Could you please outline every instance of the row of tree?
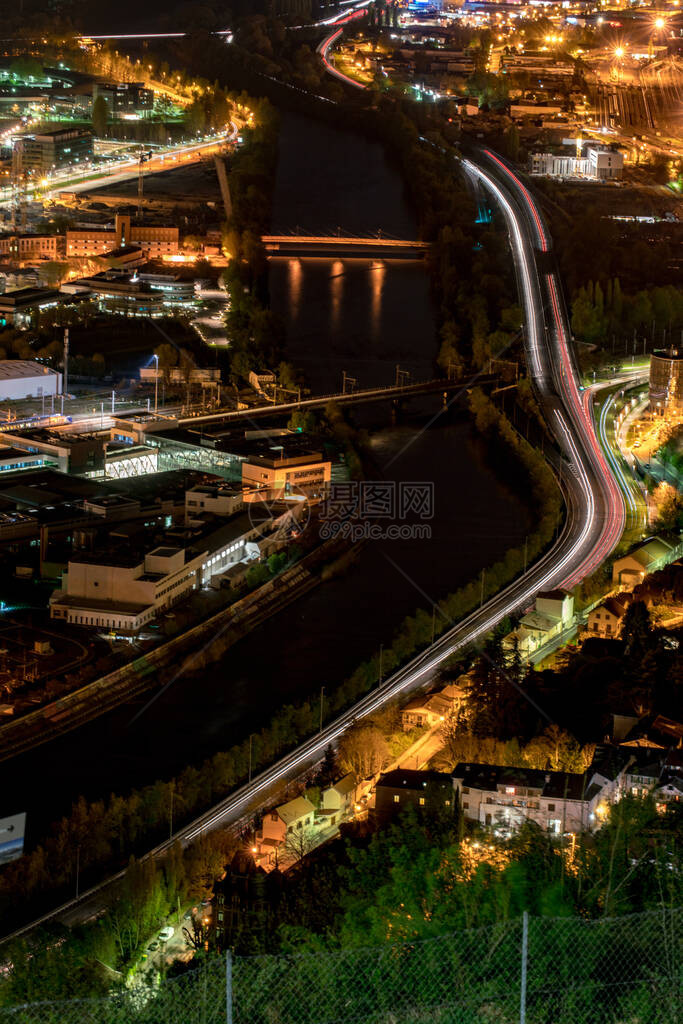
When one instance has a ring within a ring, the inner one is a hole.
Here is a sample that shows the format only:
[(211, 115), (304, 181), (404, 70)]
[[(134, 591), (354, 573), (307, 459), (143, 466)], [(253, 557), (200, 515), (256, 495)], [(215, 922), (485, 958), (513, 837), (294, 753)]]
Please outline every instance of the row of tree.
[(243, 130), (244, 143), (231, 157), (229, 180), (233, 216), (224, 224), (223, 245), (229, 255), (229, 264), (223, 275), (223, 282), (230, 295), (230, 304), (225, 318), (230, 342), (230, 373), (234, 381), (246, 381), (251, 371), (272, 370), (282, 362), (285, 336), (283, 323), (268, 306), (267, 265), (262, 236), (270, 227), (273, 191), (277, 161), (279, 120), (274, 109), (267, 100), (251, 101), (255, 127)]
[(642, 289), (635, 293), (622, 293), (620, 282), (617, 278), (607, 280), (604, 285), (597, 281), (589, 281), (577, 291), (572, 303), (572, 329), (578, 340), (590, 343), (603, 343), (609, 346), (610, 336), (631, 341), (632, 337), (642, 337), (652, 346), (666, 337), (678, 340), (683, 323), (683, 291), (672, 285)]

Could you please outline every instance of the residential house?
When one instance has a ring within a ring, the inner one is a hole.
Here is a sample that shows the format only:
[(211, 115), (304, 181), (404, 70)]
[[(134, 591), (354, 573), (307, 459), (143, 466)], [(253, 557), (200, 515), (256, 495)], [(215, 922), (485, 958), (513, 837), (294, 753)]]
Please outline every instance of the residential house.
[(325, 826), (337, 825), (353, 813), (356, 791), (356, 778), (354, 773), (349, 773), (342, 778), (322, 791), (321, 798), (321, 811), (325, 817)]
[(440, 691), (421, 695), (410, 701), (401, 711), (402, 726), (404, 731), (425, 726), (430, 728), (452, 716), (457, 713), (465, 697), (464, 689), (452, 682)]
[(661, 537), (652, 537), (638, 545), (621, 558), (615, 559), (613, 565), (612, 582), (617, 585), (627, 586), (631, 588), (642, 582), (645, 576), (663, 567), (676, 559), (681, 553), (681, 544), (675, 544)]
[(623, 595), (606, 599), (603, 603), (590, 611), (587, 623), (587, 635), (591, 637), (595, 636), (606, 639), (611, 639), (619, 636), (628, 604)]
[(433, 814), (445, 812), (452, 813), (453, 803), (452, 785), (449, 775), (433, 771), (425, 771), (397, 769), (380, 776), (375, 788), (375, 815), (379, 824), (383, 825), (408, 807), (414, 807), (418, 812)]
[(261, 832), (257, 838), (261, 840), (260, 844), (262, 848), (274, 850), (284, 845), (289, 835), (313, 826), (315, 817), (315, 806), (306, 798), (301, 796), (277, 807), (264, 815)]
[(536, 652), (547, 644), (563, 635), (574, 623), (574, 600), (571, 594), (559, 588), (554, 590), (539, 593), (535, 599), (534, 608), (525, 614), (520, 621), (518, 628), (503, 639), (503, 648), (511, 655), (516, 643), (520, 657), (524, 660), (529, 660)]
[(533, 822), (555, 835), (581, 831), (588, 827), (591, 815), (600, 798), (601, 787), (591, 787), (590, 774), (583, 774), (470, 763), (459, 763), (452, 774), (452, 785), (466, 818), (494, 828), (515, 829), (528, 820)]
[(660, 813), (666, 810), (668, 804), (675, 802), (679, 803), (683, 801), (683, 771), (679, 769), (677, 773), (673, 771), (667, 774), (666, 779), (662, 779), (659, 786), (656, 787), (653, 794), (657, 805), (657, 809)]
[(598, 821), (604, 818), (609, 804), (615, 802), (628, 795), (639, 797), (652, 794), (663, 803), (679, 799), (679, 781), (683, 775), (683, 756), (680, 750), (667, 749), (658, 745), (636, 746), (623, 744), (618, 747), (602, 746), (597, 748), (589, 771), (592, 786), (600, 786), (601, 791), (598, 803), (592, 810)]

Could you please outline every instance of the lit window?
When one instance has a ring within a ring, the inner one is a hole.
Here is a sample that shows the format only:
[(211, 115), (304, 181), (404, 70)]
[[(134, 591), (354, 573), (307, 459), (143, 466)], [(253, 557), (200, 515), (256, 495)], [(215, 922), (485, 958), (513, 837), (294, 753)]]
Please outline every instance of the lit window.
[(514, 796), (515, 791), (515, 787), (506, 787), (506, 791), (505, 789), (506, 794), (513, 794)]
[(397, 804), (400, 802), (400, 796), (397, 794), (395, 794), (393, 798), (393, 802)]
[(425, 799), (424, 797), (420, 797), (419, 800), (419, 804), (420, 806), (424, 806), (425, 804)]

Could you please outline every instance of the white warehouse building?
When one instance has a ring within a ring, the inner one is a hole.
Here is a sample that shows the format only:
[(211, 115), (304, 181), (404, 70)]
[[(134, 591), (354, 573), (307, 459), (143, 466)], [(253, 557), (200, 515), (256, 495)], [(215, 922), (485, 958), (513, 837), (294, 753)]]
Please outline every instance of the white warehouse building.
[(40, 398), (44, 396), (60, 395), (62, 390), (62, 374), (35, 361), (18, 359), (16, 360), (0, 360), (0, 401), (15, 401), (30, 398)]
[(62, 577), (61, 586), (50, 597), (50, 616), (77, 625), (119, 630), (128, 633), (135, 633), (171, 606), (239, 563), (251, 561), (259, 557), (258, 531), (245, 515), (228, 522), (190, 548), (178, 545), (163, 545), (146, 552), (134, 552), (123, 546), (95, 553), (75, 553)]
[(532, 174), (566, 178), (576, 177), (599, 181), (620, 179), (623, 175), (624, 159), (623, 154), (609, 147), (594, 145), (587, 145), (584, 156), (577, 156), (575, 152), (561, 153), (531, 153), (529, 159), (529, 167)]

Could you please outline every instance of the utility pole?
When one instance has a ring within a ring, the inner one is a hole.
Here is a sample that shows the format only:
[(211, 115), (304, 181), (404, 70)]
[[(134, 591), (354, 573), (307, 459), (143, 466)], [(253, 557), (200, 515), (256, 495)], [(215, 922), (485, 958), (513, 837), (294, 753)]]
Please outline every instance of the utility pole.
[(112, 415), (114, 414), (115, 410), (115, 392), (113, 389), (111, 397), (111, 411)]

